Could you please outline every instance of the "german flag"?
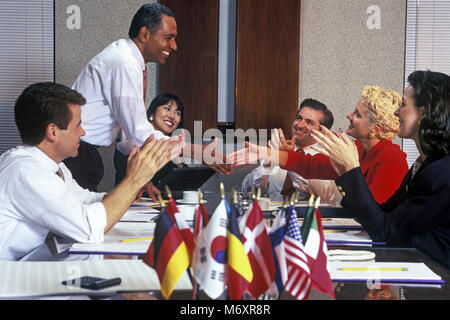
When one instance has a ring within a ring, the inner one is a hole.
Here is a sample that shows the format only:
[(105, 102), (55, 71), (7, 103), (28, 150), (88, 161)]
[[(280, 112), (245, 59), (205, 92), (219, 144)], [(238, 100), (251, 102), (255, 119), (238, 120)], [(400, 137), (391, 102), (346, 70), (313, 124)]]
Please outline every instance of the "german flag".
[(189, 254), (186, 245), (180, 232), (164, 208), (159, 217), (155, 230), (154, 238), (143, 260), (147, 264), (156, 270), (160, 282), (162, 295), (168, 300), (177, 282), (189, 266)]

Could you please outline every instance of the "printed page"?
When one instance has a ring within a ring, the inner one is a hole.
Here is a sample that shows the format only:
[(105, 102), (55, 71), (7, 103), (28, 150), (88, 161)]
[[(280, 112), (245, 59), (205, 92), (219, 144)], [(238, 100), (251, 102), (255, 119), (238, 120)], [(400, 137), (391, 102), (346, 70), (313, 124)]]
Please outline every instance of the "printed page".
[[(0, 298), (35, 297), (41, 296), (70, 295), (95, 295), (114, 294), (118, 292), (131, 292), (160, 290), (160, 284), (155, 270), (151, 268), (139, 260), (89, 260), (87, 261), (47, 262), (34, 262), (0, 261)], [(84, 276), (90, 276), (108, 279), (119, 277), (122, 280), (120, 285), (100, 290), (92, 290), (81, 288), (75, 285), (63, 286), (62, 281), (75, 279)], [(188, 275), (185, 273), (175, 287), (177, 289), (190, 290), (192, 287)]]

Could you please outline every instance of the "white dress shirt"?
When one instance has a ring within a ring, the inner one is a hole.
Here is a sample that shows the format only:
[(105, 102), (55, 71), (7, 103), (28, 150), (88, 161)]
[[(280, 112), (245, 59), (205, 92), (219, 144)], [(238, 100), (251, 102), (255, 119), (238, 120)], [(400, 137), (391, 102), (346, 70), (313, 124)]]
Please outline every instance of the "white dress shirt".
[[(244, 193), (253, 186), (256, 187), (260, 187), (264, 178), (268, 176), (268, 183), (266, 189), (267, 196), (276, 201), (280, 201), (283, 200), (281, 194), (287, 174), (291, 177), (292, 182), (295, 189), (305, 194), (309, 194), (309, 186), (314, 184), (314, 189), (322, 199), (328, 201), (333, 200), (337, 201), (340, 196), (334, 181), (328, 180), (306, 179), (294, 172), (285, 170), (277, 165), (272, 165), (268, 168), (264, 167), (264, 161), (261, 161), (260, 165), (246, 176), (243, 181), (242, 186)], [(319, 145), (316, 144), (303, 148), (304, 153), (313, 155), (318, 152), (310, 147), (317, 146)], [(297, 151), (299, 147), (295, 147), (295, 151)]]
[[(55, 234), (75, 242), (88, 243), (95, 243), (103, 241), (106, 222), (106, 211), (101, 201), (106, 193), (94, 193), (80, 187), (72, 177), (71, 173), (63, 163), (57, 164), (38, 148), (22, 145), (9, 150), (0, 157), (0, 260), (18, 260), (44, 243), (47, 235), (50, 231)], [(59, 169), (63, 170), (64, 180), (59, 177), (56, 173)]]
[[(130, 39), (121, 39), (108, 46), (91, 60), (82, 71), (73, 85), (72, 88), (82, 94), (88, 102), (81, 107), (82, 125), (87, 134), (81, 139), (93, 145), (108, 146), (113, 143), (122, 128), (124, 137), (129, 140), (131, 144), (141, 146), (152, 132), (157, 139), (167, 138), (162, 132), (155, 130), (146, 117), (146, 108), (143, 98), (143, 71), (146, 66), (142, 55), (135, 43)], [(127, 150), (122, 150), (118, 150), (127, 155)]]

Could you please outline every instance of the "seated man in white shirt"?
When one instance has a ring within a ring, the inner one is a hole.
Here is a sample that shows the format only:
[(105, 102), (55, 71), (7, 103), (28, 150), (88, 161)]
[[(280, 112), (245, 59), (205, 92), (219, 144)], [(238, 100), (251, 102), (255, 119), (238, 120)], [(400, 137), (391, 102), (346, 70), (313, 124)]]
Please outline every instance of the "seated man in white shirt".
[(18, 260), (44, 243), (49, 232), (76, 242), (94, 243), (103, 241), (105, 233), (119, 220), (129, 207), (144, 184), (164, 165), (173, 158), (171, 153), (177, 142), (154, 139), (152, 135), (139, 151), (136, 145), (131, 153), (128, 162), (128, 169), (125, 179), (109, 193), (94, 193), (80, 187), (62, 161), (66, 158), (77, 156), (80, 138), (85, 133), (81, 125), (81, 107), (85, 102), (84, 97), (77, 92), (62, 85), (48, 82), (34, 84), (25, 89), (16, 101), (14, 110), (16, 122), (23, 144), (9, 150), (0, 156), (0, 260)]
[[(140, 147), (151, 133), (157, 138), (170, 139), (160, 131), (155, 129), (146, 117), (146, 95), (147, 75), (146, 64), (150, 62), (165, 64), (173, 52), (177, 50), (176, 38), (177, 34), (177, 26), (174, 13), (168, 8), (158, 3), (144, 4), (136, 13), (129, 28), (129, 38), (115, 41), (94, 57), (89, 62), (81, 72), (72, 87), (86, 98), (87, 102), (82, 108), (82, 119), (86, 134), (82, 139), (78, 156), (64, 161), (78, 183), (83, 187), (93, 191), (97, 191), (97, 187), (103, 176), (103, 162), (97, 148), (110, 146), (115, 143), (120, 132), (123, 139), (130, 141), (132, 147), (135, 143)], [(218, 172), (227, 173), (232, 171), (232, 166), (222, 165), (210, 165)], [(130, 148), (128, 144), (118, 144), (117, 148), (124, 156), (128, 156)], [(203, 153), (190, 151), (193, 156)], [(193, 144), (187, 147), (193, 149)]]
[[(259, 166), (247, 175), (244, 179), (242, 185), (243, 192), (247, 192), (252, 186), (257, 187), (261, 187), (264, 193), (273, 200), (280, 201), (287, 196), (289, 197), (296, 190), (300, 192), (300, 199), (306, 199), (311, 193), (321, 197), (322, 201), (332, 202), (337, 201), (340, 195), (336, 188), (334, 181), (328, 180), (305, 179), (296, 173), (282, 169), (278, 166), (273, 166), (269, 163), (265, 163), (262, 161)], [(322, 103), (313, 99), (304, 99), (296, 113), (296, 117), (292, 125), (292, 139), (286, 141), (281, 130), (275, 129), (270, 143), (273, 148), (282, 149), (288, 149), (311, 154), (318, 153), (310, 147), (317, 145), (314, 140), (310, 135), (312, 129), (318, 130), (321, 124), (328, 128), (332, 127), (334, 120), (333, 113)]]

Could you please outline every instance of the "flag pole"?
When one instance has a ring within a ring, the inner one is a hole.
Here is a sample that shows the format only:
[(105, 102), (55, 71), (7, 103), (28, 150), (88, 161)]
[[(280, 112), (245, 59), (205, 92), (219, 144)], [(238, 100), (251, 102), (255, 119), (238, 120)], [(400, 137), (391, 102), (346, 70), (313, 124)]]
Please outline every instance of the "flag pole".
[[(196, 280), (195, 276), (195, 272), (194, 271), (193, 284), (194, 282), (193, 289), (194, 289), (193, 294), (193, 300), (198, 300), (199, 298), (199, 293), (200, 287)], [(199, 205), (201, 205), (204, 203), (203, 200), (203, 195), (200, 188), (198, 189), (199, 201)], [(194, 233), (195, 235), (198, 230), (196, 230), (196, 225), (195, 221), (198, 219), (194, 219)], [(198, 213), (199, 215), (198, 210), (195, 210), (198, 212), (194, 213), (197, 215)]]
[[(284, 210), (283, 214), (286, 214), (286, 210), (288, 209), (290, 203), (289, 198), (288, 196), (285, 196), (283, 204), (283, 210)], [(279, 290), (277, 300), (281, 300), (282, 295), (284, 292), (284, 286), (282, 286)], [(284, 238), (285, 231), (284, 230), (283, 237)]]
[(315, 205), (315, 209), (318, 209), (320, 202), (320, 195), (316, 200)]

